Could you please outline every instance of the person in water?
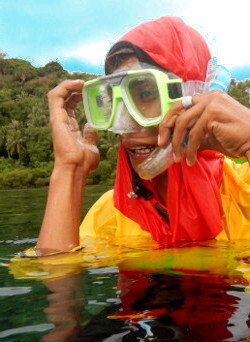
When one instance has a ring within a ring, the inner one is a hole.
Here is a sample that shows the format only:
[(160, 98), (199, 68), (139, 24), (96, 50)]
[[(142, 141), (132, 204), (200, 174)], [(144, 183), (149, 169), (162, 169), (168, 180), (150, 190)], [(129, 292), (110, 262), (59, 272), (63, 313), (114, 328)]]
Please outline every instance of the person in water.
[[(147, 115), (148, 107), (160, 105), (150, 102), (143, 107), (137, 106), (138, 118), (129, 109), (125, 99), (117, 107), (114, 120), (109, 128), (120, 135), (120, 143), (114, 189), (104, 194), (89, 211), (82, 224), (80, 224), (83, 193), (88, 174), (97, 168), (99, 161), (99, 153), (96, 147), (97, 133), (91, 126), (91, 122), (85, 126), (82, 134), (74, 116), (74, 108), (82, 99), (81, 93), (85, 83), (81, 80), (65, 80), (48, 94), (55, 161), (51, 178), (45, 215), (35, 251), (36, 255), (73, 250), (84, 243), (84, 239), (109, 236), (120, 237), (140, 236), (148, 237), (167, 246), (172, 246), (182, 242), (212, 239), (232, 240), (250, 238), (250, 172), (248, 162), (239, 166), (225, 156), (250, 158), (250, 110), (220, 90), (205, 91), (207, 76), (207, 69), (212, 57), (205, 41), (199, 33), (187, 25), (179, 18), (166, 16), (139, 25), (128, 32), (112, 47), (106, 57), (105, 68), (106, 75), (125, 74), (130, 85), (129, 92), (136, 85), (143, 88), (143, 84), (130, 81), (134, 70), (137, 76), (142, 70), (150, 76), (162, 77), (175, 84), (173, 94), (174, 102), (165, 113), (157, 115), (160, 121), (153, 125), (147, 123), (153, 118)], [(173, 164), (148, 178), (141, 176), (142, 165), (168, 146), (171, 140)], [(182, 80), (184, 86), (192, 80), (196, 90), (181, 99), (175, 99), (187, 94), (180, 93), (177, 79)], [(145, 90), (144, 96), (152, 95), (152, 88)], [(203, 91), (197, 91), (197, 85), (202, 85)], [(141, 116), (145, 120), (139, 124)], [(161, 96), (160, 89), (157, 97)]]

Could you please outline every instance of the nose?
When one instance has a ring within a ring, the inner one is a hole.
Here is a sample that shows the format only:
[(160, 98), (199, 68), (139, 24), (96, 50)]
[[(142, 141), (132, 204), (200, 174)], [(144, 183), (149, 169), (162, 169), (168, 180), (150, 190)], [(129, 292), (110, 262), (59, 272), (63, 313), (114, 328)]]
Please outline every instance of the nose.
[(142, 128), (134, 119), (130, 114), (126, 107), (125, 103), (121, 100), (118, 104), (113, 123), (111, 130), (115, 133), (121, 134), (128, 133), (138, 132)]

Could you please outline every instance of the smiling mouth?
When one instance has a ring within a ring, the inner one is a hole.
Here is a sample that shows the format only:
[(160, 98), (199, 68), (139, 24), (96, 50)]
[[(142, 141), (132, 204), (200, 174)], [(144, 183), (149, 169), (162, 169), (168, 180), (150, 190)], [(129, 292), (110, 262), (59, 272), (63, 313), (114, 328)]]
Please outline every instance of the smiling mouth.
[(129, 148), (128, 150), (131, 154), (138, 155), (147, 155), (151, 153), (155, 148), (155, 146), (151, 145), (146, 145), (144, 146), (138, 146)]

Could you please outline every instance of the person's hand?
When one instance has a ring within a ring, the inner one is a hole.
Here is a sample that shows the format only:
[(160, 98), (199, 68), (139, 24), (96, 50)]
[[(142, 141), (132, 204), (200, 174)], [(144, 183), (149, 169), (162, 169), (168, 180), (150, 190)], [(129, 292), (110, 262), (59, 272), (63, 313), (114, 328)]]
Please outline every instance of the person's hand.
[(50, 114), (50, 123), (52, 131), (55, 159), (55, 165), (64, 166), (81, 166), (87, 173), (95, 169), (98, 165), (100, 159), (98, 150), (96, 146), (97, 138), (97, 133), (86, 124), (83, 131), (81, 131), (74, 115), (74, 109), (79, 102), (82, 101), (82, 96), (81, 92), (85, 81), (79, 80), (65, 80), (48, 93), (48, 98)]
[[(167, 114), (162, 121), (159, 127), (159, 146), (166, 146), (172, 136), (172, 143), (175, 162), (180, 162), (185, 154), (188, 165), (195, 164), (197, 151), (208, 149), (218, 151), (232, 157), (246, 157), (250, 163), (250, 110), (222, 91), (215, 90), (207, 93), (194, 95), (192, 99), (193, 105), (187, 109), (183, 108), (182, 102), (178, 101), (174, 103)], [(186, 147), (183, 146), (188, 133), (188, 142)]]

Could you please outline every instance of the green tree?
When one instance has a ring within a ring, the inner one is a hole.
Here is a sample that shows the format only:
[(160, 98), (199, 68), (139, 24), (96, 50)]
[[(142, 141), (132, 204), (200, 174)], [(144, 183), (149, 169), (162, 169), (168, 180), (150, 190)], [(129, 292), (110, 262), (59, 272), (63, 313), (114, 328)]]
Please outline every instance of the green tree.
[(25, 132), (25, 128), (23, 123), (16, 120), (12, 120), (6, 127), (6, 138), (5, 136), (6, 142), (6, 148), (9, 158), (15, 155), (17, 155), (19, 160), (22, 153), (25, 149), (26, 139)]
[(27, 122), (27, 127), (40, 127), (48, 125), (49, 117), (47, 106), (44, 102), (43, 100), (37, 99), (37, 100), (33, 105), (29, 114), (28, 113), (26, 124)]
[(233, 82), (229, 90), (229, 95), (230, 95), (238, 101), (247, 107), (250, 108), (250, 80), (245, 80), (247, 81), (239, 82)]
[[(38, 186), (47, 185), (53, 164), (53, 151), (50, 130), (48, 123), (49, 119), (49, 114), (46, 94), (63, 80), (80, 78), (84, 80), (91, 79), (97, 76), (84, 73), (69, 73), (57, 62), (53, 61), (40, 68), (36, 68), (26, 61), (19, 59), (8, 59), (4, 54), (0, 54), (0, 179), (4, 180), (0, 185), (7, 187), (28, 186)], [(104, 182), (106, 177), (110, 172), (110, 168), (109, 163), (104, 163), (101, 178), (101, 174), (97, 174), (96, 180)], [(85, 122), (83, 105), (77, 107), (75, 114), (82, 128)], [(8, 168), (3, 168), (1, 167), (8, 164)], [(27, 172), (22, 172), (26, 169)]]
[(0, 127), (0, 147), (4, 147), (5, 146), (6, 134), (6, 128), (7, 127), (4, 126)]
[(59, 63), (55, 61), (52, 61), (48, 63), (43, 67), (39, 69), (41, 70), (46, 74), (51, 73), (55, 73), (59, 72), (64, 71), (63, 67)]
[(14, 76), (14, 80), (18, 81), (22, 84), (33, 77), (36, 76), (37, 72), (36, 68), (32, 66), (30, 62), (22, 60), (22, 59), (13, 58), (11, 59), (4, 60), (8, 63), (5, 67), (5, 73), (7, 73)]
[(53, 160), (53, 156), (52, 141), (49, 126), (39, 127), (38, 127), (31, 126), (26, 129), (27, 144), (26, 142), (26, 150), (28, 154), (30, 162), (30, 166), (33, 167), (39, 167), (42, 162), (48, 162)]
[(104, 131), (106, 132), (100, 132), (99, 137), (98, 147), (100, 151), (101, 156), (104, 158), (106, 158), (110, 150), (112, 150), (112, 152), (115, 148), (117, 151), (119, 140), (118, 135), (114, 134), (115, 133), (108, 131)]
[(26, 122), (28, 115), (32, 112), (32, 108), (37, 105), (37, 103), (38, 99), (36, 97), (26, 96), (22, 97), (21, 95), (21, 97), (13, 99), (9, 99), (9, 100), (2, 103), (1, 102), (0, 113), (3, 117), (7, 117), (9, 121), (14, 120), (23, 121), (21, 122)]

